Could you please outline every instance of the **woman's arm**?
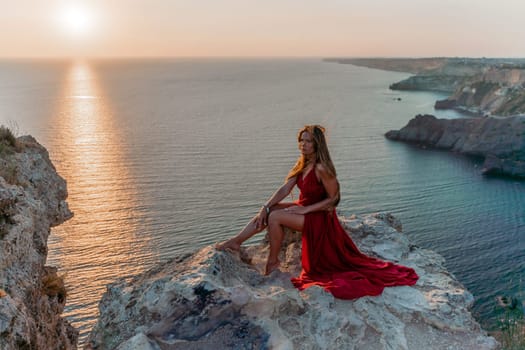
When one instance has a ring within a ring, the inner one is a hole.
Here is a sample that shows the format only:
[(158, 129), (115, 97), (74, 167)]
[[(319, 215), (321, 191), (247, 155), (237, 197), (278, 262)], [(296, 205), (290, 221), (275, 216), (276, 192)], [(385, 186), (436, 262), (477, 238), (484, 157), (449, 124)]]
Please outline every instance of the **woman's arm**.
[(289, 195), (296, 183), (296, 177), (292, 177), (286, 181), (283, 185), (281, 185), (277, 191), (275, 191), (268, 201), (263, 205), (259, 212), (257, 216), (256, 226), (259, 227), (263, 226), (267, 224), (268, 215), (271, 207), (277, 204)]
[(280, 202), (289, 195), (296, 183), (296, 177), (293, 177), (289, 179), (282, 185), (280, 187), (270, 198), (264, 205), (265, 206), (269, 208), (270, 208), (274, 205)]

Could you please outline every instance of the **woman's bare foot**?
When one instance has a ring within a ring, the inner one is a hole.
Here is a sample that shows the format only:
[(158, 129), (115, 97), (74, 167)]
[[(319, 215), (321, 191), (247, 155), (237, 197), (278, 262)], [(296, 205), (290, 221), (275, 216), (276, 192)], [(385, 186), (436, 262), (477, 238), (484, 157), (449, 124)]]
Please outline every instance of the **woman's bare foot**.
[(218, 242), (215, 246), (215, 249), (222, 251), (232, 250), (233, 251), (240, 251), (240, 244), (236, 243), (236, 242), (231, 240), (227, 240), (227, 241), (219, 243)]
[(280, 261), (278, 260), (274, 262), (272, 262), (268, 261), (266, 265), (265, 275), (268, 275), (275, 270), (280, 266)]

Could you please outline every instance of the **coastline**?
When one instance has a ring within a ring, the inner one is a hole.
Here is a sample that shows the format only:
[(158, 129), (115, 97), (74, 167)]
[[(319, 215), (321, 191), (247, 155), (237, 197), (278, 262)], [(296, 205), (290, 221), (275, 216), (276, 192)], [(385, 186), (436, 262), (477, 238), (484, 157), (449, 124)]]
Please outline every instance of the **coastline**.
[(434, 109), (453, 109), (472, 118), (466, 119), (438, 120), (432, 115), (418, 115), (400, 130), (390, 130), (385, 135), (388, 139), (413, 143), (427, 147), (448, 150), (468, 155), (480, 156), (485, 159), (481, 172), (487, 175), (508, 176), (525, 180), (525, 93), (525, 59), (423, 58), (405, 59), (371, 58), (369, 59), (325, 59), (330, 62), (349, 64), (371, 68), (414, 73), (415, 75), (389, 86), (390, 90), (425, 91), (435, 91), (452, 93), (449, 97), (443, 100), (437, 100), (434, 105)]
[(393, 83), (388, 87), (392, 90), (419, 91), (433, 91), (451, 94), (446, 100), (437, 101), (435, 107), (441, 109), (453, 109), (469, 113), (473, 111), (482, 116), (488, 115), (509, 116), (525, 114), (525, 59), (501, 58), (477, 58), (444, 57), (440, 58), (392, 58), (326, 59), (326, 61), (392, 71), (401, 71), (414, 74), (408, 78), (399, 82)]

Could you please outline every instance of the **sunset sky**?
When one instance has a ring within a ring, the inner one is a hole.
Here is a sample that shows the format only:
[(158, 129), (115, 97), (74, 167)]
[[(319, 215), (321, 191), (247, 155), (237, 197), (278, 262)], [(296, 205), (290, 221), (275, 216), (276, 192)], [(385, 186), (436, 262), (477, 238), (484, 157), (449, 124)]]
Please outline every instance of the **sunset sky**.
[(308, 56), (314, 57), (349, 56), (448, 56), (525, 57), (525, 27), (523, 23), (525, 0), (484, 1), (480, 0), (237, 0), (95, 0), (88, 1), (38, 0), (0, 0), (0, 57), (199, 57), (203, 56), (252, 57)]

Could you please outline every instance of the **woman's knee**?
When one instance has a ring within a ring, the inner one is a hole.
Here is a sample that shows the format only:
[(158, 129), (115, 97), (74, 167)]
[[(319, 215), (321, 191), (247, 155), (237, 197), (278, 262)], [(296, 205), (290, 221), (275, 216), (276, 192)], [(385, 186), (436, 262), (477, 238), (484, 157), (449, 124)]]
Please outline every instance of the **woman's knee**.
[(304, 223), (304, 215), (293, 214), (288, 212), (283, 209), (279, 209), (271, 213), (268, 219), (268, 228), (279, 226), (285, 226), (295, 230), (301, 231), (303, 227)]
[(281, 224), (281, 219), (284, 212), (284, 210), (283, 209), (279, 209), (271, 212), (270, 213), (267, 220), (268, 226), (279, 225)]

